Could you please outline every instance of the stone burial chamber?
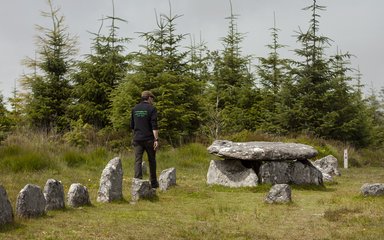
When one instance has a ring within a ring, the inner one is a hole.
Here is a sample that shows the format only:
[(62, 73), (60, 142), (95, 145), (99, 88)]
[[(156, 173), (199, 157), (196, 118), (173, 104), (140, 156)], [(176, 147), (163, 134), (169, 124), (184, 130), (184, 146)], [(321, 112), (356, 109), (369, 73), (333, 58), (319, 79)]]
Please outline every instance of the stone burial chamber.
[(317, 185), (323, 185), (323, 177), (321, 171), (314, 166), (308, 159), (315, 157), (318, 153), (316, 149), (308, 145), (296, 143), (268, 142), (261, 142), (257, 141), (251, 142), (234, 142), (226, 140), (216, 140), (207, 148), (208, 152), (221, 158), (221, 160), (211, 160), (207, 175), (207, 184), (212, 185), (221, 185), (231, 187), (252, 187), (262, 183), (275, 184)]

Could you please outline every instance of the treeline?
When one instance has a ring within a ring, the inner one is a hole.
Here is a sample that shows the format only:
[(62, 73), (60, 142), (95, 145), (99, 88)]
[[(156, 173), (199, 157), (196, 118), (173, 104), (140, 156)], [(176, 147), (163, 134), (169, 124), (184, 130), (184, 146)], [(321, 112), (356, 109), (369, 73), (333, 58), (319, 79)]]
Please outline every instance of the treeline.
[[(142, 90), (151, 90), (156, 96), (155, 104), (158, 110), (161, 137), (173, 146), (202, 137), (212, 139), (244, 131), (259, 131), (278, 135), (293, 134), (308, 134), (318, 137), (343, 141), (359, 147), (384, 147), (384, 87), (379, 95), (373, 91), (367, 99), (362, 95), (361, 73), (350, 65), (350, 54), (338, 51), (329, 57), (325, 50), (333, 45), (331, 39), (320, 34), (320, 12), (326, 9), (314, 2), (304, 9), (310, 15), (307, 29), (296, 31), (296, 39), (301, 48), (293, 49), (298, 60), (282, 58), (278, 51), (287, 47), (279, 43), (279, 29), (274, 25), (271, 29), (271, 42), (268, 46), (270, 52), (267, 56), (257, 59), (243, 53), (241, 47), (244, 35), (238, 32), (236, 15), (231, 12), (227, 19), (228, 31), (222, 40), (223, 50), (209, 50), (204, 42), (192, 43), (188, 46), (183, 45), (188, 34), (177, 34), (177, 21), (180, 16), (171, 13), (158, 15), (154, 31), (139, 33), (144, 43), (137, 52), (130, 51), (130, 37), (122, 37), (118, 25), (126, 20), (113, 15), (103, 19), (98, 33), (94, 33), (90, 51), (82, 60), (78, 60), (76, 39), (70, 35), (58, 9), (49, 1), (50, 10), (42, 15), (51, 19), (51, 28), (40, 27), (35, 57), (26, 59), (24, 63), (31, 71), (20, 79), (25, 91), (15, 89), (13, 97), (8, 100), (12, 108), (8, 112), (1, 97), (0, 120), (2, 137), (15, 128), (27, 127), (35, 130), (60, 133), (70, 142), (79, 145), (87, 143), (82, 134), (87, 128), (96, 133), (118, 133), (129, 138), (130, 110), (139, 99)], [(249, 66), (258, 59), (257, 67)]]

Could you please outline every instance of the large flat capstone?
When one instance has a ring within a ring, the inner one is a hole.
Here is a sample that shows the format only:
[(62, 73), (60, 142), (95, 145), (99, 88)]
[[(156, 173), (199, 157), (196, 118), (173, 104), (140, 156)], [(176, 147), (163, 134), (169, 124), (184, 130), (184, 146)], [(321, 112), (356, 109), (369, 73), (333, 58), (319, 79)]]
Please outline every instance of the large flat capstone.
[(309, 145), (294, 143), (270, 142), (263, 142), (259, 141), (251, 142), (234, 142), (226, 140), (215, 140), (208, 148), (209, 153), (214, 154), (220, 157), (227, 159), (253, 160), (264, 161), (275, 161), (296, 160), (300, 160), (309, 159), (316, 156), (318, 151)]

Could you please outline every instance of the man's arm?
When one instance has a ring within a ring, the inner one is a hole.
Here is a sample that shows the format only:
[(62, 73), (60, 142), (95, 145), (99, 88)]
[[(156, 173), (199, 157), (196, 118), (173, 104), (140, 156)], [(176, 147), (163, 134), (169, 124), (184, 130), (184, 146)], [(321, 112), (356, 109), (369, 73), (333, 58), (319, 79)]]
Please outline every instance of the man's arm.
[(156, 151), (159, 145), (158, 142), (158, 130), (153, 130), (154, 140), (154, 145), (153, 146), (155, 151)]

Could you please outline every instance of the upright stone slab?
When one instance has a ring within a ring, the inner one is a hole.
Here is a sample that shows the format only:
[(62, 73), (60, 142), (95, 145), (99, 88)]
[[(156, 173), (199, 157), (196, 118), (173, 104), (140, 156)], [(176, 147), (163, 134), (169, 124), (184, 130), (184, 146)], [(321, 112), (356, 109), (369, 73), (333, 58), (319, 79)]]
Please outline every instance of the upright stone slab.
[(159, 186), (160, 190), (165, 191), (170, 187), (176, 185), (176, 169), (174, 168), (168, 168), (170, 169), (163, 170), (160, 175), (159, 180)]
[(47, 211), (52, 210), (61, 209), (65, 208), (64, 191), (63, 185), (60, 181), (53, 179), (48, 179), (45, 185), (44, 190), (44, 196), (46, 200), (46, 209)]
[(270, 203), (287, 203), (291, 202), (291, 189), (289, 185), (287, 184), (275, 184), (277, 185), (273, 185), (271, 189), (265, 199), (265, 202)]
[(87, 188), (79, 183), (73, 183), (70, 187), (69, 191), (68, 192), (68, 205), (75, 208), (80, 207), (85, 205), (89, 205), (91, 204), (88, 191)]
[(5, 224), (13, 222), (13, 218), (14, 218), (12, 207), (7, 195), (7, 193), (5, 189), (1, 184), (0, 187), (0, 226)]
[(309, 159), (317, 155), (317, 151), (312, 147), (308, 145), (295, 143), (269, 142), (235, 142), (224, 140), (215, 140), (212, 145), (208, 147), (209, 153), (214, 154), (225, 159), (230, 159), (268, 161), (280, 161), (302, 159)]
[(307, 160), (303, 160), (301, 161), (293, 161), (275, 162), (277, 161), (269, 162), (265, 162), (261, 165), (259, 174), (262, 183), (277, 184), (288, 184), (290, 183), (298, 185), (323, 185), (323, 178), (322, 173)]
[(261, 182), (261, 183), (276, 184), (286, 184), (291, 182), (291, 175), (292, 161), (288, 162), (284, 162), (263, 162), (259, 170), (259, 175)]
[(361, 188), (361, 194), (364, 196), (384, 196), (384, 183), (377, 183), (371, 184), (365, 183)]
[(101, 176), (100, 183), (97, 200), (99, 202), (110, 202), (116, 200), (120, 200), (123, 198), (122, 191), (123, 173), (122, 164), (120, 158), (117, 157), (109, 161), (109, 162), (104, 169)]
[(312, 163), (315, 167), (316, 167), (323, 173), (327, 174), (331, 176), (340, 176), (341, 174), (338, 168), (338, 160), (334, 157), (335, 156), (329, 155), (325, 157), (317, 160)]
[(141, 199), (148, 199), (152, 198), (156, 196), (156, 190), (151, 187), (150, 181), (146, 180), (139, 179), (137, 178), (133, 178), (132, 182), (131, 197), (132, 201), (135, 202)]
[(211, 160), (207, 175), (207, 185), (221, 185), (231, 187), (252, 187), (257, 186), (258, 182), (258, 178), (256, 174), (252, 168), (247, 168), (242, 165), (240, 160)]
[(38, 217), (43, 215), (45, 214), (46, 202), (44, 195), (40, 187), (36, 185), (31, 184), (27, 184), (19, 193), (17, 197), (16, 206), (16, 214), (21, 217), (26, 218)]
[(291, 175), (291, 181), (293, 184), (300, 185), (315, 185), (322, 186), (323, 184), (323, 177), (321, 171), (314, 167), (309, 160), (304, 160), (300, 161), (294, 161), (294, 163)]

